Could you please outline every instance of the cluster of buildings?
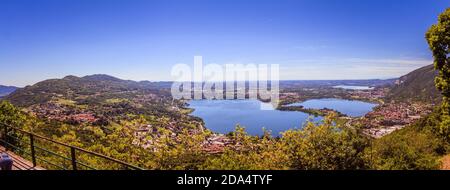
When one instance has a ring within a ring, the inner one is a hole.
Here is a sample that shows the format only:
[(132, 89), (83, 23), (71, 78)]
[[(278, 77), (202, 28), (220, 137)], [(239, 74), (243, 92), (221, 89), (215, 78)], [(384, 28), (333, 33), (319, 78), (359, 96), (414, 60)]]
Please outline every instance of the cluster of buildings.
[(43, 104), (39, 104), (31, 107), (31, 113), (41, 118), (46, 118), (50, 120), (52, 120), (74, 124), (89, 123), (94, 123), (98, 122), (101, 118), (96, 117), (94, 113), (88, 112), (82, 112), (78, 110), (70, 108), (66, 106), (61, 105), (54, 103), (47, 103)]
[(231, 141), (229, 138), (222, 134), (214, 134), (209, 137), (206, 140), (203, 145), (203, 150), (207, 153), (211, 154), (215, 154), (222, 153), (225, 147), (233, 143)]
[(375, 88), (371, 90), (355, 90), (349, 91), (351, 98), (356, 99), (376, 100), (383, 98), (386, 94), (387, 93), (387, 89), (381, 88)]
[(153, 141), (154, 140), (146, 138), (151, 134), (157, 134), (158, 131), (156, 127), (151, 127), (153, 126), (149, 124), (147, 125), (142, 125), (138, 127), (138, 128), (134, 130), (134, 138), (135, 136), (133, 143), (134, 145), (143, 147), (144, 149), (155, 148), (151, 145), (153, 145)]
[[(163, 126), (156, 126), (149, 124), (142, 124), (138, 126), (126, 126), (134, 130), (134, 134), (133, 134), (135, 138), (133, 142), (134, 145), (143, 147), (143, 148), (151, 150), (156, 151), (157, 147), (155, 146), (161, 137), (167, 137), (176, 141), (179, 140), (178, 136), (184, 128), (181, 125), (174, 121), (170, 121), (169, 123)], [(226, 145), (225, 140), (223, 140), (221, 135), (214, 134), (205, 139), (203, 146), (207, 148), (205, 148), (205, 152), (209, 152), (213, 153), (215, 152), (222, 151), (224, 147), (218, 147), (216, 146)], [(199, 134), (204, 132), (203, 127), (196, 129), (188, 129), (188, 135), (192, 135)]]
[(368, 113), (362, 118), (357, 119), (352, 122), (361, 124), (365, 129), (365, 133), (373, 137), (377, 138), (381, 137), (416, 121), (423, 116), (431, 113), (433, 109), (433, 105), (422, 103), (393, 102), (391, 103), (384, 104), (378, 107), (373, 111)]
[[(153, 145), (155, 145), (155, 141), (158, 141), (158, 137), (161, 137), (161, 131), (157, 130), (159, 129), (149, 124), (147, 125), (142, 125), (137, 128), (134, 133), (135, 139), (133, 142), (134, 145), (142, 147), (146, 149), (156, 151), (157, 147)], [(205, 153), (214, 154), (222, 153), (226, 147), (233, 143), (231, 141), (227, 136), (223, 134), (212, 134), (206, 138), (202, 145), (202, 149)], [(181, 129), (173, 127), (176, 125), (171, 125), (164, 128), (171, 131), (167, 134), (169, 138), (177, 138), (177, 133), (174, 132)], [(195, 133), (201, 131), (189, 131), (189, 133)], [(151, 136), (153, 138), (147, 138)]]

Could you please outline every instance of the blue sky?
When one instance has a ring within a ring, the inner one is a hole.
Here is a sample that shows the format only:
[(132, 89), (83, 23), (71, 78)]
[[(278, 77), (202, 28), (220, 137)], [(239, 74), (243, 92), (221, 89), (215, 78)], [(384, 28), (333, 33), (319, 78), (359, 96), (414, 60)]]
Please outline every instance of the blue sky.
[(450, 0), (277, 0), (158, 0), (0, 0), (0, 84), (23, 86), (50, 78), (59, 78), (69, 75), (81, 76), (99, 73), (108, 74), (126, 79), (139, 80), (171, 80), (170, 71), (173, 65), (180, 63), (192, 64), (194, 55), (203, 55), (204, 62), (222, 64), (231, 63), (280, 64), (281, 79), (358, 79), (397, 77), (424, 65), (431, 64), (431, 57), (424, 36), (429, 26), (437, 21), (437, 16), (450, 5)]

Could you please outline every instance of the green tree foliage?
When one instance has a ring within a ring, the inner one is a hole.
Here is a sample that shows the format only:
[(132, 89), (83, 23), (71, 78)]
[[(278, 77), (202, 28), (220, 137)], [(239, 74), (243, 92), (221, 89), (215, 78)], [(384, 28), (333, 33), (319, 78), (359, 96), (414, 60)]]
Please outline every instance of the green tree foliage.
[(412, 124), (379, 139), (374, 140), (370, 149), (366, 149), (367, 157), (372, 159), (372, 168), (377, 169), (438, 169), (440, 165), (439, 159), (450, 150), (450, 144), (441, 134), (438, 127), (442, 122), (442, 114), (441, 107), (429, 115)]
[(10, 103), (6, 101), (1, 101), (0, 104), (0, 124), (12, 126), (22, 126), (25, 121), (25, 115), (17, 108)]
[(344, 169), (364, 169), (368, 167), (364, 158), (364, 149), (369, 145), (368, 140), (358, 135), (357, 132), (351, 129), (336, 125), (335, 120), (335, 116), (327, 116), (323, 123), (316, 123), (310, 122), (302, 129), (285, 131), (280, 138), (273, 138), (269, 135), (264, 135), (262, 138), (249, 136), (244, 132), (242, 128), (238, 127), (232, 135), (233, 139), (239, 142), (237, 147), (233, 150), (229, 149), (223, 154), (208, 160), (205, 165), (205, 169), (307, 169), (321, 170)]
[(426, 34), (426, 38), (433, 55), (434, 59), (434, 63), (435, 69), (439, 70), (439, 74), (435, 80), (436, 86), (441, 92), (443, 96), (442, 108), (443, 118), (442, 122), (439, 126), (440, 130), (440, 133), (450, 139), (450, 73), (450, 59), (449, 55), (450, 51), (450, 8), (445, 11), (439, 16), (438, 23), (432, 26)]
[(230, 134), (230, 139), (234, 142), (234, 146), (228, 148), (220, 155), (210, 157), (203, 165), (203, 169), (239, 170), (274, 170), (289, 169), (290, 163), (289, 157), (284, 150), (281, 143), (277, 139), (273, 138), (267, 130), (261, 138), (256, 136), (251, 136), (246, 133), (244, 128), (238, 125), (233, 133)]
[(363, 169), (367, 167), (364, 160), (363, 154), (366, 147), (368, 147), (368, 140), (358, 135), (355, 130), (334, 124), (335, 116), (327, 116), (322, 124), (315, 125), (314, 123), (309, 123), (301, 130), (290, 130), (284, 133), (281, 142), (287, 150), (292, 162), (291, 168), (300, 169), (317, 169), (321, 170), (344, 169)]
[(440, 165), (436, 151), (437, 150), (439, 141), (432, 134), (422, 131), (417, 131), (413, 128), (406, 128), (408, 129), (401, 130), (380, 139), (374, 141), (373, 147), (371, 149), (367, 149), (367, 156), (372, 158), (372, 166), (374, 169), (389, 170), (395, 169), (396, 170), (429, 169), (438, 169)]

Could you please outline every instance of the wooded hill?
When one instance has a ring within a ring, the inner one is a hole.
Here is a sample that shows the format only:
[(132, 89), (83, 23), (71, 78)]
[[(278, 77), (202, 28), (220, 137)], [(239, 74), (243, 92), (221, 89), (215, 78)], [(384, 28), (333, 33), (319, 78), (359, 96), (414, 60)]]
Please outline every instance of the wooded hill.
[(438, 73), (434, 69), (433, 65), (429, 65), (413, 71), (399, 78), (396, 83), (392, 88), (390, 93), (387, 99), (398, 100), (405, 100), (422, 101), (434, 103), (438, 104), (442, 98), (440, 93), (435, 86), (434, 79)]

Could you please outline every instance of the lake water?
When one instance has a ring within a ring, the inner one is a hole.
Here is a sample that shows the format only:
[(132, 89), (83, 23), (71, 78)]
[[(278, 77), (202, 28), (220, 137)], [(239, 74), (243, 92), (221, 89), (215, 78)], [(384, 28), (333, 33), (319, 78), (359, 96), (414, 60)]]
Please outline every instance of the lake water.
[(373, 87), (365, 86), (359, 86), (343, 85), (339, 85), (337, 86), (333, 86), (333, 88), (339, 88), (353, 90), (371, 90), (375, 89)]
[[(272, 131), (272, 135), (278, 136), (280, 132), (295, 128), (301, 128), (305, 122), (311, 117), (307, 114), (302, 112), (271, 110), (261, 110), (261, 102), (257, 100), (193, 100), (189, 102), (189, 107), (196, 110), (190, 114), (199, 117), (203, 119), (207, 128), (215, 132), (226, 134), (226, 133), (234, 131), (236, 124), (239, 124), (245, 127), (247, 132), (252, 135), (259, 135), (263, 134), (262, 127)], [(316, 117), (314, 121), (320, 121), (322, 117)]]
[[(280, 132), (296, 128), (302, 128), (305, 122), (309, 119), (313, 119), (313, 121), (320, 121), (322, 117), (311, 118), (312, 116), (303, 112), (293, 111), (265, 110), (261, 109), (261, 102), (257, 100), (193, 100), (189, 102), (189, 108), (195, 109), (192, 115), (202, 118), (207, 128), (215, 132), (226, 134), (233, 131), (238, 123), (245, 128), (247, 132), (252, 135), (259, 135), (263, 134), (262, 127), (272, 131), (272, 135), (278, 136)], [(353, 117), (362, 116), (371, 111), (377, 104), (370, 103), (359, 101), (336, 99), (314, 99), (303, 102), (289, 105), (301, 105), (307, 108), (321, 109), (322, 108), (328, 108), (336, 110)]]
[(340, 112), (352, 117), (357, 117), (362, 116), (371, 111), (378, 104), (360, 101), (350, 100), (337, 99), (331, 98), (327, 98), (329, 99), (314, 99), (288, 105), (289, 106), (303, 106), (306, 108), (318, 109), (327, 108), (339, 111)]

